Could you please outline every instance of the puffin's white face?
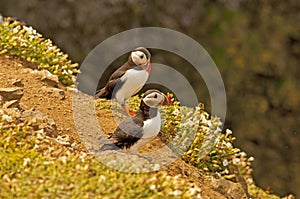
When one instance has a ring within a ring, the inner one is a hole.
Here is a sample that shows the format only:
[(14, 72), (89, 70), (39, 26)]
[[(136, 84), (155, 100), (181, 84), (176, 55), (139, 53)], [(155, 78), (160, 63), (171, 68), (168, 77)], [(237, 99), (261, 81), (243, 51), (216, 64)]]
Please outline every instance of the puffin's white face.
[(135, 51), (131, 52), (131, 58), (133, 62), (137, 65), (145, 65), (147, 62), (148, 61), (146, 56), (145, 53), (144, 53), (141, 51)]
[(162, 104), (165, 100), (165, 99), (164, 95), (158, 92), (153, 92), (149, 94), (144, 97), (143, 100), (146, 105), (150, 107), (157, 107)]

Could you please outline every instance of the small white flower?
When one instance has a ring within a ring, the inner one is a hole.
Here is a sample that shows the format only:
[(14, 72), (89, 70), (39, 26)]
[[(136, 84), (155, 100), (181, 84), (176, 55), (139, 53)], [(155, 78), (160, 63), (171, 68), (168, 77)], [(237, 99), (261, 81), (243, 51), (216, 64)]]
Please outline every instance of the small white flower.
[(238, 158), (233, 158), (232, 160), (233, 164), (238, 165), (236, 164), (240, 163), (240, 159)]
[(13, 28), (13, 33), (18, 33), (19, 28), (18, 27), (14, 27), (16, 28)]
[(241, 157), (246, 157), (248, 155), (244, 152), (240, 152)]
[(65, 164), (67, 161), (67, 157), (66, 156), (62, 156), (61, 158), (60, 156), (60, 160)]
[(227, 141), (226, 146), (230, 148), (231, 146), (232, 148), (232, 145), (229, 141), (228, 143)]
[(173, 193), (174, 196), (178, 196), (180, 192), (178, 191), (180, 190), (175, 190)]
[(178, 109), (175, 109), (172, 114), (176, 116), (178, 116), (180, 112)]
[(84, 162), (85, 161), (85, 157), (88, 155), (86, 153), (82, 152), (79, 158), (80, 158), (81, 162)]
[(232, 133), (233, 132), (229, 129), (226, 129), (226, 134), (231, 135)]
[(160, 165), (158, 164), (154, 164), (154, 170), (159, 170), (160, 169)]
[(228, 166), (228, 162), (229, 163), (227, 159), (224, 159), (223, 162), (223, 166), (226, 166), (224, 167)]
[(30, 164), (31, 160), (30, 158), (24, 158), (23, 161), (23, 166), (27, 166), (28, 164), (29, 162)]
[(250, 161), (254, 161), (254, 157), (251, 156), (251, 158), (250, 156), (248, 160)]
[(3, 119), (7, 121), (7, 122), (11, 122), (12, 121), (12, 117), (8, 115), (3, 115), (2, 118)]
[(156, 188), (156, 184), (155, 186), (154, 184), (150, 186), (150, 190), (155, 190)]
[(101, 181), (105, 181), (106, 180), (106, 176), (102, 175), (101, 174), (99, 178)]
[(222, 143), (223, 145), (230, 148), (231, 146), (232, 148), (232, 144), (229, 142), (227, 142), (223, 140)]
[(41, 133), (37, 134), (37, 138), (41, 140), (44, 138), (43, 134), (39, 134)]
[(209, 127), (212, 126), (212, 122), (211, 121), (207, 121), (207, 124)]
[(32, 41), (34, 40), (35, 36), (33, 35), (29, 35), (29, 40)]

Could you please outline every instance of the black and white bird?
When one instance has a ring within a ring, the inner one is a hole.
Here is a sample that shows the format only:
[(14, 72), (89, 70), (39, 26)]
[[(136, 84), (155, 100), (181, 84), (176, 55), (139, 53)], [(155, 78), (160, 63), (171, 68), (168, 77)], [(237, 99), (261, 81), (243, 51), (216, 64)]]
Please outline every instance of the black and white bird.
[(146, 48), (142, 47), (139, 47), (132, 50), (126, 63), (125, 63), (112, 74), (104, 87), (96, 91), (95, 98), (116, 99), (121, 105), (126, 112), (133, 114), (127, 110), (126, 104), (126, 100), (140, 91), (148, 79), (151, 68), (150, 60), (151, 56), (150, 52)]
[(141, 101), (139, 109), (134, 117), (129, 117), (119, 125), (115, 131), (109, 136), (108, 140), (103, 141), (99, 143), (105, 143), (100, 149), (100, 151), (110, 150), (127, 149), (132, 153), (137, 154), (140, 147), (146, 144), (152, 140), (157, 136), (161, 129), (161, 116), (158, 107), (161, 105), (167, 105), (171, 103), (170, 98), (162, 93), (158, 90), (154, 89), (150, 89), (145, 92), (145, 95)]

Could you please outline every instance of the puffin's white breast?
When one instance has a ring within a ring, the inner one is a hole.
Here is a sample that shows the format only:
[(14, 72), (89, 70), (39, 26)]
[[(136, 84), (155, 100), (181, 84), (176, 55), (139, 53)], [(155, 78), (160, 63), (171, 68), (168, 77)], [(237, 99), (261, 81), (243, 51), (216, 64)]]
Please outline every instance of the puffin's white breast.
[(137, 93), (144, 85), (148, 79), (149, 75), (149, 73), (145, 70), (140, 70), (130, 69), (121, 77), (121, 81), (125, 82), (124, 83), (120, 89), (116, 92), (116, 97), (117, 101), (122, 102), (126, 99)]
[(161, 128), (161, 117), (159, 111), (158, 111), (156, 116), (153, 118), (145, 120), (144, 123), (143, 130), (143, 134), (142, 138), (148, 138), (157, 136)]

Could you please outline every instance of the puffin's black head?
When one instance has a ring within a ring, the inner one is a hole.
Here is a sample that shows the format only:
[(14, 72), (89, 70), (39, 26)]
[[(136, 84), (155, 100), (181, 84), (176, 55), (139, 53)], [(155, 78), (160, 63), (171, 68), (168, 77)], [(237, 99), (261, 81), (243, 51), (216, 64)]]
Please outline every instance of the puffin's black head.
[(159, 106), (160, 105), (166, 105), (171, 104), (171, 102), (170, 98), (158, 90), (156, 89), (150, 89), (145, 92), (145, 95), (142, 100), (147, 106), (154, 108)]
[(138, 47), (131, 51), (129, 58), (135, 65), (139, 65), (144, 66), (148, 64), (150, 64), (150, 60), (151, 56), (150, 52), (145, 48), (143, 47)]

